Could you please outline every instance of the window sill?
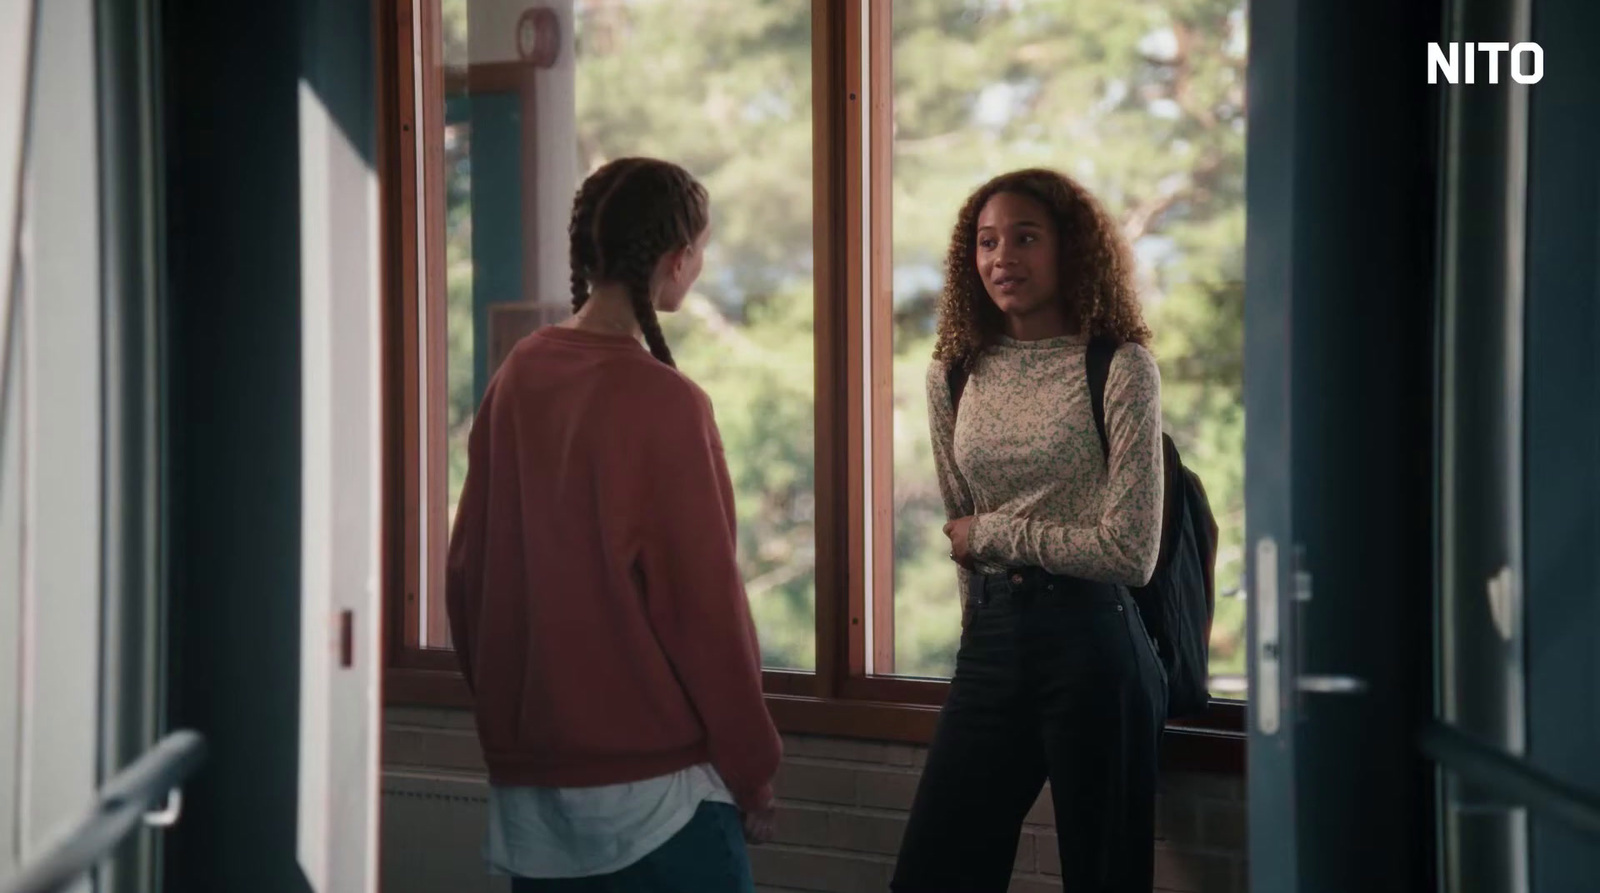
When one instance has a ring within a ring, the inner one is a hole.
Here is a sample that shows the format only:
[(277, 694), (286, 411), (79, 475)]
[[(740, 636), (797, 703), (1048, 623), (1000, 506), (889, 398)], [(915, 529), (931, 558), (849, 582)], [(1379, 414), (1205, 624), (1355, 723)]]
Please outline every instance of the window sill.
[[(938, 706), (874, 701), (817, 698), (768, 693), (766, 700), (770, 713), (781, 732), (925, 745), (931, 741), (939, 712)], [(1169, 772), (1197, 772), (1244, 776), (1247, 733), (1240, 730), (1214, 727), (1224, 725), (1230, 712), (1243, 713), (1242, 705), (1217, 704), (1222, 716), (1199, 722), (1169, 725), (1162, 739), (1162, 770)]]
[[(822, 698), (769, 692), (765, 701), (780, 732), (924, 745), (931, 741), (939, 711), (936, 705)], [(1162, 741), (1162, 769), (1167, 772), (1200, 772), (1236, 776), (1244, 776), (1247, 735), (1244, 729), (1244, 705), (1239, 702), (1215, 702), (1213, 712), (1199, 720), (1169, 725)], [(421, 706), (472, 709), (471, 696), (457, 671), (395, 667), (386, 672), (384, 698), (385, 706)]]

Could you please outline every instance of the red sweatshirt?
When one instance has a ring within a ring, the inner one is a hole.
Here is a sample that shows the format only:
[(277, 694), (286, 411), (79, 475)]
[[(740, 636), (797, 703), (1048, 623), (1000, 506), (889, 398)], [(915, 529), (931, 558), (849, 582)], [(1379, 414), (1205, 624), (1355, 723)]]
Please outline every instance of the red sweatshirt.
[(765, 806), (782, 749), (762, 697), (759, 647), (736, 559), (736, 531), (732, 488), (709, 399), (693, 381), (656, 360), (633, 339), (553, 327), (534, 332), (515, 347), (487, 388), (469, 438), (469, 465), (449, 550), (446, 593), (451, 630), (463, 672), (474, 695), (478, 732), (493, 785), (583, 787), (644, 780), (710, 761), (745, 810)]

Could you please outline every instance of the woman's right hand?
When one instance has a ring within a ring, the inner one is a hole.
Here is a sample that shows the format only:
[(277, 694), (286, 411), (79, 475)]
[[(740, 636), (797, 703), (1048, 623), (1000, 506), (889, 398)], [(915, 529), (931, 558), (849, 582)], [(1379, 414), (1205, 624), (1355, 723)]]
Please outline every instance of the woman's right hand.
[(742, 817), (744, 834), (747, 844), (758, 845), (770, 842), (775, 834), (776, 811), (775, 802), (770, 802), (764, 807), (756, 810), (743, 812)]
[(973, 557), (970, 552), (969, 531), (976, 516), (967, 516), (962, 518), (951, 520), (944, 525), (943, 532), (951, 541), (950, 559), (965, 569), (971, 570), (973, 566)]

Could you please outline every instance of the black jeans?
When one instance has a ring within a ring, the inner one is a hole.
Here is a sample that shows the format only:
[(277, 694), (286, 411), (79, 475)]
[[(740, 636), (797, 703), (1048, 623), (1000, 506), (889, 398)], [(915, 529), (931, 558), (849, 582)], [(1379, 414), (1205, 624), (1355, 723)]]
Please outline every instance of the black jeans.
[(1022, 823), (1048, 777), (1051, 783), (1064, 890), (1150, 892), (1153, 882), (1154, 802), (1158, 768), (1158, 746), (1166, 710), (1166, 677), (1136, 607), (1124, 588), (1027, 570), (972, 578), (956, 669), (902, 842), (892, 890), (950, 893), (1003, 892), (1008, 888)]

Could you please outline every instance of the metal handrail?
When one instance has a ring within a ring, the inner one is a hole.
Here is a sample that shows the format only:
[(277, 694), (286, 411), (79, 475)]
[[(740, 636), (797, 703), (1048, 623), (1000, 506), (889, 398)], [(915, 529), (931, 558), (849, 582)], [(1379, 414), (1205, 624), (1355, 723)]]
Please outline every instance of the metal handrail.
[[(181, 785), (195, 772), (205, 757), (204, 738), (192, 730), (173, 732), (102, 786), (91, 809), (67, 834), (14, 877), (0, 884), (0, 893), (58, 893), (103, 862), (141, 822), (162, 828), (175, 822)], [(165, 808), (158, 813), (152, 811), (165, 800)]]
[(1562, 820), (1570, 827), (1600, 838), (1600, 797), (1561, 781), (1500, 750), (1489, 746), (1448, 725), (1435, 722), (1422, 731), (1420, 743), (1423, 752), (1438, 765), (1469, 782), (1511, 802), (1530, 807), (1538, 813)]

